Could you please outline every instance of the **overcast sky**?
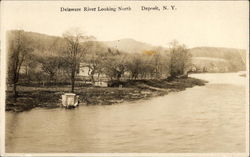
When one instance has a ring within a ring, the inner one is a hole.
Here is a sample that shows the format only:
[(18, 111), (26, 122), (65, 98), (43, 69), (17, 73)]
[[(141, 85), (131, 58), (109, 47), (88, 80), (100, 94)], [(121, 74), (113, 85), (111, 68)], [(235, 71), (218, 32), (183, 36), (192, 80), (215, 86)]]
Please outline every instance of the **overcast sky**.
[[(224, 2), (220, 1), (214, 2), (203, 1), (195, 2), (182, 1), (178, 2), (165, 1), (153, 2), (148, 1), (144, 2), (123, 2), (111, 1), (107, 2), (87, 1), (83, 2), (75, 1), (69, 2), (61, 1), (30, 2), (18, 2), (8, 1), (3, 3), (1, 11), (3, 16), (2, 21), (3, 30), (10, 29), (24, 29), (24, 30), (60, 36), (67, 30), (74, 27), (78, 27), (87, 34), (95, 36), (99, 40), (109, 41), (124, 38), (130, 38), (156, 45), (167, 46), (168, 43), (175, 39), (189, 47), (204, 46), (226, 47), (237, 48), (244, 48), (248, 47), (248, 1), (235, 2), (231, 1)], [(60, 12), (60, 7), (99, 7), (103, 7), (112, 6), (110, 7), (130, 6), (132, 11), (106, 12)], [(141, 6), (160, 6), (158, 7), (173, 5), (178, 9), (174, 11), (141, 11)]]

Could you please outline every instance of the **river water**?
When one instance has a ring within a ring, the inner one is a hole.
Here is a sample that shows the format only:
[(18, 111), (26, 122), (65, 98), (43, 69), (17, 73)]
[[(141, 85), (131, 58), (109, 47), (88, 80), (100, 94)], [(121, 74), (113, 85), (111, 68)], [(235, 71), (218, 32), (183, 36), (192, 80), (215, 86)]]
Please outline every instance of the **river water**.
[(75, 110), (55, 109), (34, 109), (30, 111), (19, 113), (14, 113), (6, 112), (6, 152), (11, 153), (42, 153), (46, 152), (90, 153), (108, 153), (112, 152), (117, 153), (157, 153), (184, 153), (188, 152), (207, 153), (215, 152), (232, 153), (245, 152), (246, 109), (245, 88), (246, 77), (241, 77), (236, 73), (225, 73), (223, 74), (193, 74), (192, 77), (199, 78), (210, 81), (204, 86), (197, 86), (181, 92), (171, 93), (165, 96), (153, 98), (149, 100), (143, 100), (132, 103), (125, 103), (107, 106), (81, 106)]

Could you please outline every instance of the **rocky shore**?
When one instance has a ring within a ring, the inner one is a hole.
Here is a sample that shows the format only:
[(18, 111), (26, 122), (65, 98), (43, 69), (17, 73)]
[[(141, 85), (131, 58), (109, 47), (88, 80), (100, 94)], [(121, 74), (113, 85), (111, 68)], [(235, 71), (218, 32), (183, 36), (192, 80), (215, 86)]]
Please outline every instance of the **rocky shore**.
[[(189, 77), (187, 78), (178, 78), (171, 80), (164, 79), (160, 80), (135, 80), (121, 81), (118, 83), (123, 85), (118, 88), (115, 84), (114, 87), (82, 87), (80, 86), (76, 87), (75, 92), (79, 97), (80, 101), (80, 105), (108, 105), (125, 102), (134, 101), (142, 99), (148, 99), (156, 96), (160, 96), (168, 94), (170, 92), (176, 92), (181, 91), (194, 86), (200, 86), (205, 85), (206, 81), (205, 81)], [(6, 95), (6, 111), (10, 111), (17, 112), (27, 111), (37, 107), (44, 108), (56, 108), (61, 106), (61, 95), (64, 93), (69, 92), (71, 86), (63, 85), (58, 86), (39, 87), (25, 86), (19, 86), (18, 88), (19, 96), (14, 100), (10, 90), (7, 90)]]

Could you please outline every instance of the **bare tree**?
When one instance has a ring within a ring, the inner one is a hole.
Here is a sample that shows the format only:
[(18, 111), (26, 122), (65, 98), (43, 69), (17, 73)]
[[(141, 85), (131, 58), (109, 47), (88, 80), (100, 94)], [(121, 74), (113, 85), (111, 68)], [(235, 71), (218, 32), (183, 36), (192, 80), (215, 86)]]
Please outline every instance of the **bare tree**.
[(137, 79), (139, 75), (142, 71), (142, 68), (144, 64), (142, 60), (142, 57), (144, 57), (138, 54), (136, 54), (132, 56), (131, 57), (128, 61), (127, 66), (128, 71), (130, 74), (131, 79)]
[(191, 63), (191, 55), (185, 45), (181, 45), (176, 41), (175, 41), (171, 43), (170, 48), (170, 64), (169, 62), (170, 76), (172, 77), (176, 77), (182, 75), (187, 75), (187, 71)]
[(99, 77), (99, 76), (102, 72), (104, 67), (103, 66), (103, 61), (107, 55), (107, 51), (105, 46), (98, 42), (88, 42), (88, 47), (89, 47), (86, 55), (83, 60), (85, 63), (84, 67), (88, 67), (88, 74), (92, 83), (94, 84), (95, 82), (95, 75), (98, 74), (98, 79)]
[(57, 74), (60, 67), (60, 61), (61, 61), (59, 56), (44, 56), (46, 57), (42, 57), (38, 59), (38, 61), (41, 65), (41, 67), (42, 71), (48, 75), (49, 77), (49, 81), (56, 82), (57, 76), (56, 78), (56, 74)]
[(71, 92), (74, 92), (75, 85), (75, 81), (76, 75), (81, 59), (86, 52), (87, 47), (82, 45), (82, 42), (92, 39), (93, 39), (93, 37), (83, 36), (78, 29), (74, 29), (74, 30), (67, 31), (67, 32), (63, 34), (64, 39), (66, 43), (66, 48), (65, 52), (67, 61), (69, 63), (69, 67), (71, 83)]
[(109, 76), (110, 79), (113, 80), (113, 78), (119, 81), (120, 79), (124, 74), (126, 70), (127, 64), (126, 65), (127, 59), (127, 54), (124, 53), (117, 50), (111, 50), (109, 47), (108, 49), (108, 53), (105, 61), (104, 62), (104, 73), (107, 75), (105, 76)]
[(8, 74), (9, 74), (8, 78), (13, 87), (13, 91), (14, 97), (18, 97), (17, 86), (19, 79), (20, 71), (23, 64), (26, 58), (29, 54), (29, 53), (33, 51), (32, 48), (29, 47), (30, 43), (22, 30), (16, 30), (18, 31), (14, 31), (8, 32)]
[(61, 39), (57, 38), (53, 39), (55, 40), (52, 40), (51, 44), (42, 51), (42, 55), (37, 57), (37, 62), (40, 63), (41, 69), (47, 76), (48, 74), (48, 80), (55, 83), (57, 80), (57, 76), (61, 68), (62, 70), (63, 66), (63, 63), (64, 61), (62, 56), (58, 55), (63, 49), (63, 44)]

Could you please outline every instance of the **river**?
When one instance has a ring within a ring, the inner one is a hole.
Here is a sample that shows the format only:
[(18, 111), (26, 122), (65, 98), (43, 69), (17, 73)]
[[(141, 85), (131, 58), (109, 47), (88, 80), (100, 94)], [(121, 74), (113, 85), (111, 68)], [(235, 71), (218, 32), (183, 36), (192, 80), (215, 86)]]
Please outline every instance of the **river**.
[(213, 152), (224, 153), (236, 153), (245, 151), (246, 109), (246, 94), (245, 87), (246, 77), (240, 77), (237, 73), (220, 73), (215, 74), (194, 74), (190, 76), (210, 81), (204, 86), (198, 86), (179, 92), (171, 93), (165, 96), (158, 97), (147, 100), (143, 100), (132, 103), (124, 103), (115, 105), (99, 106), (81, 106), (74, 110), (67, 110), (59, 108), (55, 109), (34, 109), (30, 111), (19, 113), (6, 112), (6, 152), (11, 153), (51, 153), (55, 152), (60, 153), (64, 152), (73, 153), (133, 153), (186, 153), (190, 152), (201, 153), (209, 153)]

